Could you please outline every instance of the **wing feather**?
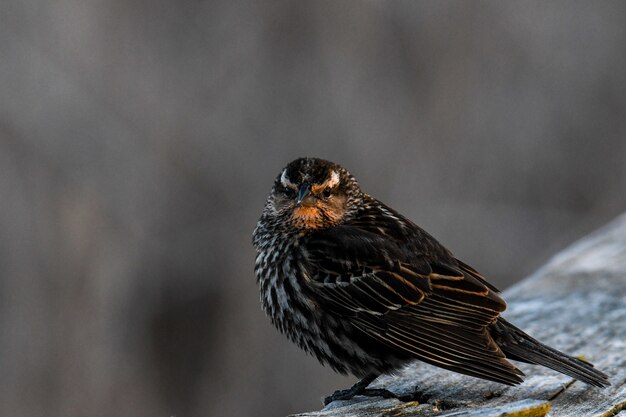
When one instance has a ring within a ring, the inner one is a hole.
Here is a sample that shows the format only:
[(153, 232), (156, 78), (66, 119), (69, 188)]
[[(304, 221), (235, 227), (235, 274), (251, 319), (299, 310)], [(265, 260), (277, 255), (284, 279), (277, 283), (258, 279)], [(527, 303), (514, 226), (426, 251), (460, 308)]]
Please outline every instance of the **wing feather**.
[[(487, 330), (506, 307), (496, 288), (489, 284), (476, 270), (454, 258), (433, 239), (409, 222), (393, 226), (373, 227), (369, 218), (362, 218), (358, 224), (339, 226), (311, 237), (307, 247), (309, 271), (318, 271), (318, 275), (313, 272), (309, 283), (328, 309), (338, 314), (355, 328), (402, 356), (413, 357), (450, 370), (507, 384), (520, 384), (522, 373), (508, 361)], [(419, 255), (419, 247), (427, 247), (438, 256)], [(392, 235), (397, 238), (406, 229), (407, 239), (389, 239)]]

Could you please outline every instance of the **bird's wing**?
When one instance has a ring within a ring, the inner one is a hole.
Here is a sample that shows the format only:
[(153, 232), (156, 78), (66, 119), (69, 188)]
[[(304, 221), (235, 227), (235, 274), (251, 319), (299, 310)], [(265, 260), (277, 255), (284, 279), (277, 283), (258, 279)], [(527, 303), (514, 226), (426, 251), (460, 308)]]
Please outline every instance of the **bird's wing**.
[(488, 328), (506, 307), (504, 302), (476, 271), (464, 264), (453, 265), (437, 261), (405, 262), (404, 250), (389, 239), (372, 232), (344, 225), (340, 229), (311, 238), (305, 243), (312, 287), (319, 295), (326, 309), (338, 315), (371, 338), (404, 356), (416, 358), (447, 369), (507, 384), (521, 383), (521, 372), (507, 361), (504, 355), (489, 334)]

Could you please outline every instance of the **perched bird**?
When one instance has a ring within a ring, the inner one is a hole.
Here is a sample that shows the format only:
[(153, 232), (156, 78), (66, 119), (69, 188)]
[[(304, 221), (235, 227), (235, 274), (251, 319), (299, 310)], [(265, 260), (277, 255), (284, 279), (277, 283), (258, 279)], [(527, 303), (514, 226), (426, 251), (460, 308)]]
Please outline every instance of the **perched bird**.
[(257, 251), (255, 271), (260, 288), (262, 305), (274, 325), (300, 347), (341, 374), (350, 373), (363, 379), (350, 389), (339, 391), (325, 400), (348, 399), (357, 394), (393, 396), (389, 391), (366, 388), (380, 374), (393, 372), (415, 359), (456, 372), (509, 385), (521, 384), (523, 374), (508, 359), (545, 366), (591, 385), (602, 387), (610, 384), (606, 376), (588, 363), (560, 352), (537, 341), (501, 317), (506, 305), (498, 290), (473, 268), (458, 259), (427, 232), (385, 204), (362, 192), (355, 178), (338, 164), (316, 158), (300, 158), (289, 163), (278, 175), (253, 234), (253, 243)]

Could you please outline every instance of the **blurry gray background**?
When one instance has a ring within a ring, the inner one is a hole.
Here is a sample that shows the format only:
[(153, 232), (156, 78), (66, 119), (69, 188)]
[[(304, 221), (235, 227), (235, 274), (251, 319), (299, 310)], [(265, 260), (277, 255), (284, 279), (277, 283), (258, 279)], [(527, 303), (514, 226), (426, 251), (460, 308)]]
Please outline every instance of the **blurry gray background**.
[(320, 156), (344, 164), (360, 181), (363, 189), (412, 218), (503, 289), (531, 272), (562, 247), (605, 223), (626, 208), (626, 2), (453, 2), (441, 1), (281, 2), (100, 0), (1, 1), (0, 6), (0, 402), (0, 416), (278, 416), (320, 407), (322, 396), (354, 382), (318, 365), (275, 331), (261, 312), (253, 270), (254, 252), (249, 239), (275, 176), (288, 161), (299, 156)]

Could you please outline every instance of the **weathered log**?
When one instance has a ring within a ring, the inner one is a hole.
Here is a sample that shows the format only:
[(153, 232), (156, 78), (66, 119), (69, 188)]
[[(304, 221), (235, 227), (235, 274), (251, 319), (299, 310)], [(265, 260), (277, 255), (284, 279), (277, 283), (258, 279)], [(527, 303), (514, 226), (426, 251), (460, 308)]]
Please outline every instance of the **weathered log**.
[(527, 376), (523, 384), (510, 387), (457, 374), (417, 362), (396, 375), (379, 377), (370, 387), (387, 388), (400, 396), (409, 396), (418, 391), (414, 398), (421, 400), (408, 402), (392, 399), (358, 397), (349, 401), (335, 401), (320, 411), (300, 414), (299, 417), (312, 416), (453, 416), (477, 417), (502, 416), (614, 416), (626, 409), (626, 213), (600, 230), (570, 246), (533, 275), (506, 291), (504, 295), (509, 305), (504, 317), (536, 338), (564, 352), (587, 359), (609, 376), (612, 385), (604, 389), (595, 388), (543, 367), (516, 363)]

